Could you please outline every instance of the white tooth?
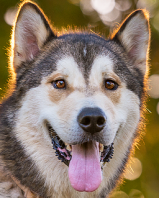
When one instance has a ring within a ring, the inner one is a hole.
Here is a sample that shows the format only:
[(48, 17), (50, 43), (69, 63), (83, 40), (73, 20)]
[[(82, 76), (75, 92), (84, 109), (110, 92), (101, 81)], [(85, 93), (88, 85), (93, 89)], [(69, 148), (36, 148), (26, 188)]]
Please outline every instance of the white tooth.
[(106, 162), (100, 162), (101, 167), (102, 171), (103, 174), (103, 170), (105, 163)]
[(99, 151), (102, 152), (103, 152), (104, 148), (103, 144), (99, 143)]
[(66, 149), (70, 151), (72, 151), (72, 146), (66, 143)]

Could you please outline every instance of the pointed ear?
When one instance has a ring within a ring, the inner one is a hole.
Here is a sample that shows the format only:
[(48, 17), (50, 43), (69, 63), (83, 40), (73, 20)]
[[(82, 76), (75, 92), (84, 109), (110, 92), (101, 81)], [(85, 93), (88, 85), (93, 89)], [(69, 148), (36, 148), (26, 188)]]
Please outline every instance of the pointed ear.
[(149, 47), (150, 39), (149, 17), (147, 10), (136, 10), (128, 16), (118, 29), (115, 32), (112, 37), (112, 39), (120, 43), (125, 49), (129, 57), (133, 62), (133, 63), (144, 75), (146, 72), (146, 62), (148, 58)]
[(35, 4), (29, 1), (25, 2), (21, 4), (15, 23), (15, 25), (13, 28), (12, 48), (13, 50), (13, 64), (15, 72), (17, 68), (17, 67), (21, 65), (22, 62), (30, 61), (34, 59), (45, 44), (55, 36), (47, 19), (40, 8)]

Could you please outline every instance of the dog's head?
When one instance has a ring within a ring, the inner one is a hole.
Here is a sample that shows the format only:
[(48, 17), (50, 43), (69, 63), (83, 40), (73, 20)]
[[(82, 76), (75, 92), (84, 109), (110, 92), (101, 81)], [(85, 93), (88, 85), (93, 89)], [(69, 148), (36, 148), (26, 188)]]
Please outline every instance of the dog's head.
[[(132, 13), (114, 33), (110, 39), (106, 40), (98, 35), (90, 33), (82, 32), (69, 33), (61, 36), (56, 36), (43, 13), (35, 4), (29, 2), (22, 4), (14, 27), (13, 44), (13, 57), (12, 61), (16, 77), (16, 95), (21, 98), (20, 107), (17, 115), (18, 123), (16, 127), (16, 135), (19, 141), (22, 142), (27, 153), (38, 167), (46, 182), (50, 182), (49, 174), (51, 174), (51, 164), (62, 164), (61, 160), (69, 166), (69, 176), (72, 186), (79, 191), (93, 191), (97, 189), (102, 181), (101, 166), (104, 170), (104, 177), (107, 177), (107, 183), (114, 179), (114, 186), (122, 171), (133, 143), (140, 118), (140, 112), (145, 91), (145, 81), (147, 74), (147, 56), (149, 44), (149, 29), (147, 13), (143, 10), (138, 10)], [(45, 164), (49, 170), (42, 171)], [(114, 155), (112, 161), (113, 150), (114, 146)]]

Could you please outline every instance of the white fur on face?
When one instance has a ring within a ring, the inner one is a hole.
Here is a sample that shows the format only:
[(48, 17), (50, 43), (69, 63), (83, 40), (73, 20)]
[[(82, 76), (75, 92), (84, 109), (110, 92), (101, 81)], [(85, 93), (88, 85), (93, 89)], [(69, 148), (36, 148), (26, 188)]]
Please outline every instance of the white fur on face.
[(62, 74), (66, 79), (69, 85), (75, 89), (78, 88), (78, 89), (80, 88), (85, 89), (86, 87), (85, 81), (83, 76), (79, 68), (78, 67), (78, 66), (73, 57), (65, 57), (63, 58), (57, 62), (57, 72), (56, 70), (55, 74), (56, 72)]
[(84, 57), (85, 55), (86, 57), (87, 51), (86, 45), (83, 50)]
[(101, 88), (101, 84), (103, 83), (103, 79), (109, 77), (109, 78), (113, 75), (114, 75), (113, 69), (113, 65), (114, 65), (112, 60), (110, 59), (108, 55), (107, 56), (101, 55), (97, 57), (96, 57), (93, 63), (90, 76), (89, 78), (89, 82), (91, 86), (95, 86), (96, 87)]

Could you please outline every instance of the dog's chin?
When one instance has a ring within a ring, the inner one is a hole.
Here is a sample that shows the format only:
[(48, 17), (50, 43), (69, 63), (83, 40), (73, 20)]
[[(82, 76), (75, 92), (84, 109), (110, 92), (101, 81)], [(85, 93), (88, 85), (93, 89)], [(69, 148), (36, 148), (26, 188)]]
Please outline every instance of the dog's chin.
[(104, 145), (97, 141), (93, 140), (86, 142), (79, 143), (72, 145), (70, 145), (61, 140), (51, 125), (47, 122), (46, 126), (53, 144), (53, 148), (55, 151), (57, 158), (64, 163), (69, 167), (69, 178), (72, 186), (75, 190), (80, 191), (84, 191), (91, 192), (97, 189), (99, 186), (102, 180), (102, 175), (101, 170), (102, 170), (105, 163), (110, 161), (112, 157), (114, 152), (113, 143), (110, 145)]

